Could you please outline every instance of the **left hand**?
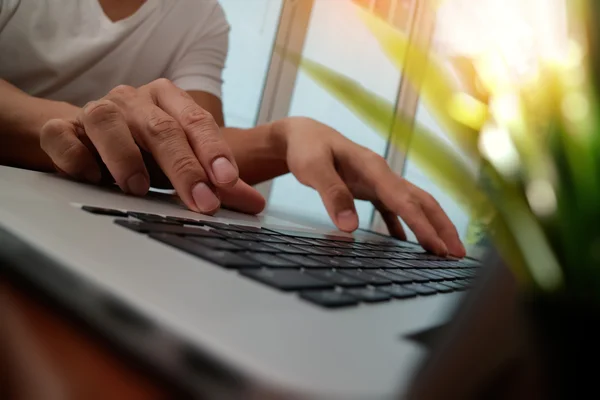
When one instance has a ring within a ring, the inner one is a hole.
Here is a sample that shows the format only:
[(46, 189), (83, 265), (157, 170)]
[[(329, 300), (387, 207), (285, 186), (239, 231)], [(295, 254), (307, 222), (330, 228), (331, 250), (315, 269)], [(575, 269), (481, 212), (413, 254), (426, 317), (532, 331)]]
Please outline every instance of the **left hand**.
[(354, 203), (355, 199), (371, 201), (382, 216), (391, 235), (401, 239), (407, 239), (398, 217), (402, 218), (414, 233), (422, 246), (427, 250), (440, 255), (451, 255), (457, 257), (464, 257), (466, 253), (455, 227), (438, 203), (431, 195), (394, 173), (388, 165), (385, 159), (370, 150), (351, 141), (331, 128), (316, 121), (306, 118), (288, 118), (274, 123), (273, 128), (285, 138), (287, 163), (290, 170), (301, 183), (318, 191), (331, 218), (340, 230), (351, 232), (357, 229), (359, 222)]

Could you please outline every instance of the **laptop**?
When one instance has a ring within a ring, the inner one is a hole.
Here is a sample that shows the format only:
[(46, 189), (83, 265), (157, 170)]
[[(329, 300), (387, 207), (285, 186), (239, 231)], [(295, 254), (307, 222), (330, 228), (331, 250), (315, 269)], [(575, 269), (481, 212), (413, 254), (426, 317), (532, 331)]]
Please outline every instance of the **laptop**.
[(480, 265), (475, 259), (454, 260), (428, 254), (417, 244), (362, 230), (351, 235), (267, 212), (255, 217), (221, 209), (213, 218), (188, 211), (174, 196), (156, 193), (141, 199), (124, 195), (115, 188), (95, 187), (66, 180), (58, 176), (0, 166), (0, 263), (6, 271), (30, 282), (138, 359), (159, 369), (162, 374), (184, 390), (211, 398), (266, 398), (389, 398), (404, 394), (428, 350), (428, 334), (447, 322), (460, 299), (468, 290)]

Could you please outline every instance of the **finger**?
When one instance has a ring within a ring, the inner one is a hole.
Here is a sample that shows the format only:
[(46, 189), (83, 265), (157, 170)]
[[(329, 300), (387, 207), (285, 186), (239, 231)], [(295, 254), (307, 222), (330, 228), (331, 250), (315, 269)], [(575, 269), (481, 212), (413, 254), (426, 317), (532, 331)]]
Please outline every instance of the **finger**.
[(232, 210), (254, 215), (263, 211), (266, 205), (266, 201), (262, 195), (255, 189), (240, 179), (232, 188), (222, 188), (217, 190), (221, 199), (222, 205)]
[(239, 171), (232, 152), (222, 136), (219, 128), (211, 114), (198, 105), (189, 95), (166, 79), (162, 79), (151, 83), (147, 88), (156, 105), (174, 118), (180, 125), (185, 133), (194, 152), (213, 184), (217, 187), (233, 187), (239, 178)]
[(393, 173), (385, 161), (376, 159), (367, 164), (366, 173), (368, 179), (375, 189), (377, 196), (383, 204), (391, 211), (402, 218), (412, 231), (423, 248), (433, 253), (444, 256), (448, 254), (448, 249), (443, 240), (439, 237), (437, 232), (425, 214), (417, 198), (410, 193), (404, 181)]
[(359, 222), (354, 203), (354, 197), (347, 186), (334, 168), (333, 158), (326, 155), (316, 155), (304, 163), (299, 169), (296, 175), (300, 182), (315, 189), (319, 194), (327, 210), (330, 217), (339, 229), (346, 232), (354, 232), (358, 227)]
[(92, 183), (99, 183), (101, 176), (100, 168), (97, 164), (93, 155), (77, 136), (75, 125), (71, 122), (58, 119), (54, 119), (47, 122), (43, 127), (40, 134), (40, 147), (48, 154), (58, 171), (75, 179)]
[(439, 236), (447, 246), (450, 254), (453, 256), (461, 258), (466, 256), (466, 251), (461, 241), (458, 233), (454, 225), (437, 201), (429, 194), (421, 189), (411, 184), (411, 188), (420, 199), (421, 205), (427, 217), (437, 232)]
[(169, 179), (180, 197), (190, 209), (207, 214), (211, 214), (217, 211), (220, 206), (220, 202), (213, 190), (205, 171), (192, 150), (184, 132), (176, 120), (154, 104), (139, 105), (130, 116), (131, 122), (142, 135), (144, 143), (162, 170)]
[(149, 189), (149, 177), (139, 149), (132, 136), (121, 109), (112, 101), (105, 99), (89, 103), (85, 106), (82, 114), (79, 119), (92, 143), (97, 150), (103, 161), (118, 185), (124, 192), (140, 196), (145, 195)]
[(376, 207), (385, 223), (388, 229), (390, 235), (401, 240), (407, 240), (406, 234), (398, 217), (396, 214), (385, 207), (381, 205), (377, 205)]

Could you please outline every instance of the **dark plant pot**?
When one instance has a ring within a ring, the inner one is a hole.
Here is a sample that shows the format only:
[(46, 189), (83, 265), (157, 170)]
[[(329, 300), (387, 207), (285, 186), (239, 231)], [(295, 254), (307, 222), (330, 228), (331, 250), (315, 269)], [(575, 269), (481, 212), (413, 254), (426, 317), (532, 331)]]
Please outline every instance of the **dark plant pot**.
[(426, 361), (416, 376), (408, 397), (412, 399), (508, 399), (586, 398), (593, 397), (596, 371), (595, 362), (600, 351), (596, 339), (600, 337), (600, 308), (593, 303), (564, 296), (553, 297), (526, 295), (519, 292), (511, 274), (498, 257), (494, 255), (486, 264), (486, 268), (473, 290), (458, 309), (452, 323), (445, 328)]

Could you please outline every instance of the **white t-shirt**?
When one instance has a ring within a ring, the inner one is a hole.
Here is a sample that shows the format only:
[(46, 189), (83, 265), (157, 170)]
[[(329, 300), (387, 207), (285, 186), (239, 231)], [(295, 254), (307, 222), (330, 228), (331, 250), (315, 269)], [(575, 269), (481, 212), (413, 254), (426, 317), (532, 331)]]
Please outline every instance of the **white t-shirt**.
[(114, 87), (123, 84), (138, 87), (159, 78), (167, 78), (186, 91), (204, 91), (221, 97), (222, 73), (227, 55), (229, 26), (218, 0), (148, 0), (134, 15), (114, 23), (106, 16), (97, 0), (0, 0), (0, 79), (4, 79), (32, 96), (68, 102), (79, 106), (104, 96)]

